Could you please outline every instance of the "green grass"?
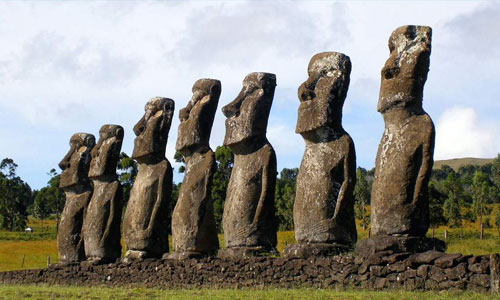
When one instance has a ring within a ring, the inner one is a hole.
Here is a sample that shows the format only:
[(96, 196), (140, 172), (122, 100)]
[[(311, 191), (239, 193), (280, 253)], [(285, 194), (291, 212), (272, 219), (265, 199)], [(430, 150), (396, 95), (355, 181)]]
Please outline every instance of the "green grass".
[[(37, 220), (29, 219), (28, 225), (34, 227), (34, 233), (14, 232), (0, 230), (0, 272), (9, 270), (43, 268), (47, 266), (47, 257), (50, 256), (51, 263), (57, 263), (56, 233), (55, 220), (44, 221), (43, 228), (41, 222)], [(479, 240), (479, 225), (477, 221), (476, 223), (465, 223), (463, 231), (459, 228), (450, 228), (443, 225), (435, 230), (435, 238), (444, 239), (444, 231), (448, 230), (447, 253), (461, 253), (465, 255), (481, 255), (495, 253), (500, 253), (500, 238), (496, 228), (485, 229), (485, 236), (483, 240)], [(280, 253), (287, 245), (295, 243), (294, 231), (288, 231), (286, 232), (278, 232), (278, 243), (277, 248)], [(368, 237), (368, 231), (358, 226), (358, 240), (364, 239)], [(490, 219), (493, 220), (493, 216), (500, 210), (500, 204), (491, 205), (491, 214)], [(219, 237), (221, 247), (225, 247), (222, 233)], [(172, 246), (171, 237), (169, 237), (170, 247)], [(431, 237), (431, 229), (427, 235)], [(23, 256), (24, 258), (24, 265), (22, 266)]]
[(52, 240), (56, 239), (56, 220), (45, 220), (42, 222), (39, 220), (29, 217), (27, 225), (34, 229), (33, 233), (27, 233), (23, 231), (16, 231), (0, 230), (0, 241), (29, 241)]
[(227, 300), (246, 299), (264, 299), (268, 300), (279, 299), (306, 299), (315, 300), (323, 299), (346, 300), (352, 299), (361, 300), (409, 300), (432, 299), (438, 300), (461, 299), (465, 300), (472, 299), (500, 299), (500, 295), (495, 295), (486, 293), (466, 292), (417, 292), (395, 291), (341, 291), (326, 289), (273, 289), (269, 288), (263, 289), (218, 289), (166, 290), (134, 288), (74, 287), (22, 285), (24, 286), (0, 286), (0, 299), (35, 299), (39, 300), (50, 299), (120, 299), (129, 300), (152, 299), (174, 299), (183, 300), (202, 299)]

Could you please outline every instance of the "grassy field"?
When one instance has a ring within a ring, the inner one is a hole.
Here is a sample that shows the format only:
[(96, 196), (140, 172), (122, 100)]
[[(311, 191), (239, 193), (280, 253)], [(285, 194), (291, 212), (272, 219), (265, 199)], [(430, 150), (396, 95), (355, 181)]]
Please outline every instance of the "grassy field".
[(25, 241), (56, 240), (56, 220), (44, 220), (43, 222), (37, 219), (29, 218), (28, 220), (27, 226), (32, 227), (33, 229), (33, 233), (11, 231), (5, 230), (0, 230), (0, 241)]
[(440, 169), (443, 165), (447, 165), (449, 166), (456, 171), (462, 166), (469, 165), (476, 165), (480, 166), (484, 165), (493, 161), (493, 159), (477, 158), (455, 158), (457, 159), (442, 160), (438, 160), (434, 161), (433, 169)]
[[(34, 228), (34, 233), (0, 231), (0, 271), (23, 269), (43, 268), (47, 266), (47, 257), (50, 257), (50, 263), (56, 263), (58, 259), (55, 236), (56, 238), (55, 221), (53, 220), (44, 222), (44, 228), (42, 229), (40, 221), (30, 219), (28, 225)], [(485, 236), (483, 240), (479, 240), (478, 223), (466, 223), (463, 229), (457, 228), (450, 229), (444, 226), (440, 227), (435, 230), (435, 238), (444, 239), (444, 231), (448, 230), (448, 237), (447, 241), (448, 247), (447, 252), (477, 255), (496, 253), (500, 252), (500, 238), (496, 228), (485, 229)], [(282, 251), (286, 245), (295, 243), (294, 234), (292, 230), (287, 232), (278, 232), (278, 251)], [(358, 227), (358, 240), (364, 239), (368, 237), (368, 231)], [(494, 215), (499, 211), (500, 206), (494, 205), (491, 214)], [(219, 234), (219, 239), (223, 248), (223, 236)], [(427, 234), (431, 237), (431, 231)]]
[(166, 290), (131, 288), (123, 288), (117, 289), (97, 287), (26, 286), (0, 286), (0, 299), (35, 299), (40, 300), (51, 299), (121, 299), (130, 300), (153, 299), (174, 299), (178, 300), (207, 299), (221, 300), (252, 299), (256, 300), (261, 299), (271, 300), (276, 299), (285, 299), (289, 300), (298, 299), (319, 299), (346, 300), (350, 299), (363, 300), (418, 300), (422, 299), (445, 300), (455, 299), (459, 300), (474, 299), (480, 300), (485, 299), (500, 299), (500, 295), (494, 295), (486, 293), (462, 292), (427, 292), (383, 291), (379, 292), (369, 291), (342, 291), (323, 289), (272, 289), (252, 290), (220, 289)]

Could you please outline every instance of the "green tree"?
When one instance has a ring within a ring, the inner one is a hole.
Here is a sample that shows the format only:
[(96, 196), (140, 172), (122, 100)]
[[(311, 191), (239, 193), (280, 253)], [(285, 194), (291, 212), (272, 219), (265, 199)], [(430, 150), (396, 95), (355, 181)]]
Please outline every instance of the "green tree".
[(13, 231), (14, 230), (23, 230), (25, 227), (28, 213), (27, 210), (32, 201), (32, 191), (28, 184), (21, 180), (21, 178), (16, 175), (17, 164), (10, 158), (4, 158), (0, 164), (0, 227)]
[(444, 216), (443, 206), (446, 200), (446, 194), (441, 193), (436, 187), (436, 183), (434, 181), (430, 181), (428, 188), (430, 220), (430, 226), (433, 230), (441, 225), (446, 224), (446, 219)]
[(214, 174), (213, 179), (211, 194), (213, 200), (214, 206), (214, 211), (215, 221), (219, 232), (222, 232), (222, 218), (227, 189), (232, 170), (234, 163), (234, 155), (231, 150), (227, 147), (223, 146), (218, 146), (215, 151), (216, 169)]
[(497, 232), (500, 237), (500, 212), (497, 212), (495, 220), (495, 224), (497, 228)]
[(358, 219), (362, 228), (365, 229), (367, 228), (370, 222), (370, 214), (367, 206), (370, 202), (370, 186), (366, 178), (366, 170), (358, 166), (356, 173), (356, 184), (354, 190), (355, 203), (354, 207), (356, 219)]
[(51, 177), (48, 182), (47, 187), (49, 189), (48, 194), (49, 196), (48, 201), (51, 212), (56, 214), (56, 230), (58, 230), (60, 216), (64, 208), (65, 202), (65, 195), (63, 189), (59, 188), (60, 180), (60, 176), (55, 169), (51, 169), (48, 174)]
[[(185, 161), (183, 155), (178, 151), (176, 151), (175, 155), (174, 153), (174, 158), (175, 162), (181, 163), (185, 164)], [(185, 165), (181, 165), (178, 170), (178, 173), (184, 173), (185, 171)]]
[[(124, 204), (128, 201), (133, 184), (137, 175), (138, 170), (138, 166), (136, 161), (128, 156), (125, 152), (121, 152), (119, 157), (119, 161), (117, 167), (118, 172), (119, 180), (122, 186), (123, 194), (123, 198)], [(124, 205), (125, 210), (126, 205)]]
[(49, 192), (47, 188), (43, 188), (38, 192), (37, 192), (35, 197), (34, 200), (33, 211), (32, 209), (33, 216), (41, 220), (42, 224), (42, 229), (43, 227), (43, 223), (46, 218), (49, 217), (52, 211), (51, 210), (49, 202), (49, 196), (50, 198)]
[(462, 221), (463, 217), (461, 212), (463, 189), (460, 180), (457, 176), (455, 172), (450, 172), (447, 177), (443, 184), (447, 194), (447, 198), (444, 203), (444, 215), (447, 219), (448, 223), (451, 227), (458, 227), (462, 228)]
[(275, 199), (275, 206), (277, 226), (278, 230), (282, 231), (293, 230), (293, 206), (295, 198), (296, 188), (296, 180), (298, 173), (298, 168), (289, 169), (285, 167), (280, 173), (280, 177), (276, 180)]
[(445, 180), (451, 172), (455, 173), (455, 171), (448, 165), (444, 165), (439, 169), (434, 169), (433, 168), (431, 177), (433, 180), (440, 181)]
[(486, 205), (488, 201), (489, 193), (489, 188), (488, 179), (487, 175), (480, 171), (476, 171), (473, 176), (471, 188), (472, 192), (473, 204), (473, 210), (475, 214), (479, 217), (480, 224), (484, 225), (483, 220), (483, 216), (484, 216), (490, 213)]
[(498, 154), (496, 158), (493, 160), (491, 169), (491, 173), (492, 181), (496, 190), (497, 202), (498, 200), (498, 195), (500, 192), (500, 154)]

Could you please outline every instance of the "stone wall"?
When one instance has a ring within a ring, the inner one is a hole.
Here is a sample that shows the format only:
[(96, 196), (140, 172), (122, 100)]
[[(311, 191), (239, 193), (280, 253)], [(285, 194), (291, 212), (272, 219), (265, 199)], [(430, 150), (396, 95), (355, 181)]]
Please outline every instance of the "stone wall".
[[(330, 257), (312, 257), (308, 259), (259, 257), (237, 260), (230, 260), (215, 258), (176, 260), (147, 259), (142, 261), (124, 262), (102, 265), (93, 265), (86, 263), (63, 265), (53, 265), (46, 269), (14, 271), (0, 273), (0, 284), (29, 284), (37, 283), (75, 285), (136, 286), (166, 288), (183, 288), (206, 287), (212, 288), (269, 287), (288, 287), (309, 286), (328, 288), (397, 289), (416, 290), (433, 290), (462, 289), (486, 291), (490, 290), (491, 282), (496, 283), (498, 276), (498, 255), (492, 255), (490, 268), (490, 256), (464, 256), (460, 254), (445, 254), (433, 250), (417, 254), (402, 253), (394, 254), (375, 254), (366, 259), (356, 258), (349, 254)], [(490, 275), (491, 268), (495, 274)]]

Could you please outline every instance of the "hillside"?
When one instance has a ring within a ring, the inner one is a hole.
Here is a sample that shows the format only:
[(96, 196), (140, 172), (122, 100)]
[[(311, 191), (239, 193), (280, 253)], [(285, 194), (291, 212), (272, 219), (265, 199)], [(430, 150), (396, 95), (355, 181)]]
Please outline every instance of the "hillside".
[(433, 169), (438, 169), (442, 167), (443, 165), (447, 165), (454, 169), (456, 172), (461, 166), (470, 165), (484, 165), (493, 161), (493, 159), (483, 158), (473, 158), (467, 157), (469, 158), (460, 158), (444, 160), (438, 160), (434, 161), (434, 164)]

